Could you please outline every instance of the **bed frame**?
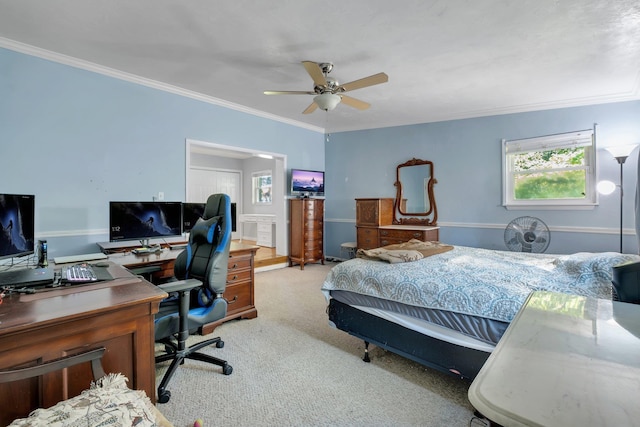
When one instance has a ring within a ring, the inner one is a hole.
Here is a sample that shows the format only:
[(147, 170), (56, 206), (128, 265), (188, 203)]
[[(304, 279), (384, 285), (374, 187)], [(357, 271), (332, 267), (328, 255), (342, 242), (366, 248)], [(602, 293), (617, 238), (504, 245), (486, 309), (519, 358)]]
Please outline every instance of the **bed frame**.
[(368, 345), (372, 343), (384, 349), (400, 355), (426, 366), (470, 381), (474, 379), (487, 359), (490, 353), (457, 345), (428, 336), (365, 312), (331, 298), (327, 311), (330, 321), (334, 323), (337, 328), (363, 340), (365, 344), (364, 362), (369, 362)]

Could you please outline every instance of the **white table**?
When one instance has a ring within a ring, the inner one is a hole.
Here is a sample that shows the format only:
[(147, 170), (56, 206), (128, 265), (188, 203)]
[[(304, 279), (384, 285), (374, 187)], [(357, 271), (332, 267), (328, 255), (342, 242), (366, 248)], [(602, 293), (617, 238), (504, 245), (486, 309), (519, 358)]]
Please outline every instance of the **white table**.
[(273, 226), (276, 220), (276, 216), (272, 214), (241, 214), (239, 218), (242, 225), (242, 234), (244, 234), (244, 223), (257, 223), (257, 233), (256, 244), (259, 246), (270, 247), (274, 247), (273, 236)]
[(548, 292), (534, 292), (510, 325), (504, 335), (470, 387), (468, 397), (473, 406), (488, 419), (504, 426), (640, 426), (640, 305)]

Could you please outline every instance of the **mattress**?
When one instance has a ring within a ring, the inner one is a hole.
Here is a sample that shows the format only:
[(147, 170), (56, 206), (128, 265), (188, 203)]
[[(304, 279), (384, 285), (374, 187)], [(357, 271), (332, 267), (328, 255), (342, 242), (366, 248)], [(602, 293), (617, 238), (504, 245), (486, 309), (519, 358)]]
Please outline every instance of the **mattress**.
[[(341, 302), (414, 330), (425, 332), (430, 335), (437, 334), (441, 336), (448, 335), (452, 339), (465, 342), (467, 346), (471, 345), (476, 348), (489, 351), (495, 346), (508, 326), (506, 322), (442, 310), (403, 304), (396, 301), (382, 299), (366, 295), (345, 291), (335, 290), (330, 292), (331, 297)], [(456, 332), (464, 336), (455, 338), (457, 334), (449, 334), (448, 330)], [(473, 343), (474, 339), (487, 344)], [(465, 336), (473, 339), (466, 341)]]
[(378, 260), (354, 259), (337, 264), (326, 277), (322, 290), (328, 300), (332, 298), (358, 309), (412, 329), (444, 335), (447, 341), (458, 340), (471, 342), (474, 346), (489, 349), (496, 344), (530, 293), (536, 290), (545, 290), (608, 299), (612, 298), (612, 267), (625, 262), (639, 262), (640, 256), (610, 252), (560, 255), (521, 253), (455, 246), (453, 250), (415, 261), (393, 264)]

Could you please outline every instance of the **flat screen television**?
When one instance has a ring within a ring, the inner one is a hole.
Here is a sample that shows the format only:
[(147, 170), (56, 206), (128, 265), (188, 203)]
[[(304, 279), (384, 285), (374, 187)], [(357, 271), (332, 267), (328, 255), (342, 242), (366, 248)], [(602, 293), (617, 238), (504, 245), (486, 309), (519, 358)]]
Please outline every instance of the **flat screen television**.
[(148, 239), (182, 236), (182, 202), (131, 202), (111, 201), (109, 205), (109, 225), (110, 241), (131, 240), (147, 241)]
[(291, 194), (300, 196), (309, 195), (324, 195), (324, 171), (319, 171), (296, 169), (291, 169)]
[(0, 259), (30, 255), (34, 253), (35, 217), (35, 195), (0, 194)]
[[(186, 202), (188, 203), (183, 203), (183, 232), (190, 232), (192, 228), (195, 224), (198, 219), (202, 217), (204, 213), (205, 203)], [(231, 211), (232, 231), (235, 232), (236, 230), (236, 203), (232, 202), (231, 205)]]

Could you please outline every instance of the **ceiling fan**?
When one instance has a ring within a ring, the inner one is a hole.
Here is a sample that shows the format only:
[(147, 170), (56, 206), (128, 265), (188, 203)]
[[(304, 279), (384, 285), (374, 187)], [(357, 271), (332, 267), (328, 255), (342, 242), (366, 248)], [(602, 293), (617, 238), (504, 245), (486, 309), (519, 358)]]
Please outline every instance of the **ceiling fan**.
[(344, 84), (340, 84), (337, 80), (327, 76), (333, 68), (333, 63), (318, 63), (310, 61), (302, 61), (303, 65), (315, 84), (313, 91), (264, 91), (264, 95), (316, 95), (313, 101), (303, 112), (303, 114), (310, 114), (318, 108), (326, 111), (333, 110), (340, 102), (360, 110), (365, 110), (369, 108), (370, 104), (352, 97), (343, 94), (345, 92), (350, 91), (387, 82), (389, 77), (383, 72), (376, 74)]

